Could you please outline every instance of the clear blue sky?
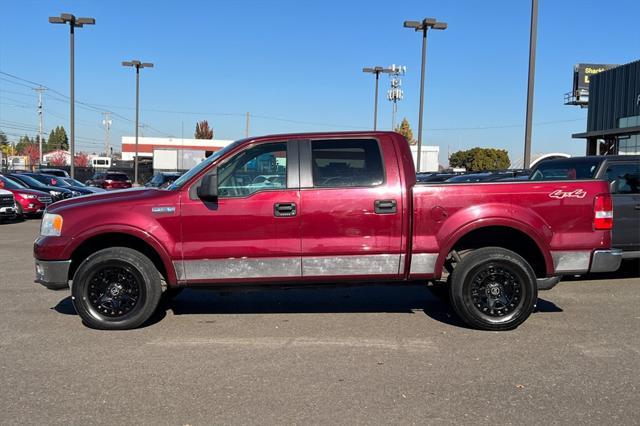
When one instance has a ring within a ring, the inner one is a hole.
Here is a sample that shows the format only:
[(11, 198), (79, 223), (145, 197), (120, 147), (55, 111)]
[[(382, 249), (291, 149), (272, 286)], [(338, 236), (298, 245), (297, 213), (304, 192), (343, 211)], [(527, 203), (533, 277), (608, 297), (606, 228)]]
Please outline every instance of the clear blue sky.
[[(399, 105), (399, 117), (406, 116), (417, 134), (421, 36), (402, 27), (403, 20), (435, 17), (449, 23), (448, 30), (430, 32), (428, 50), (424, 139), (427, 144), (441, 146), (441, 162), (446, 164), (446, 152), (478, 146), (506, 148), (514, 161), (522, 157), (527, 74), (530, 9), (530, 0), (444, 1), (194, 1), (0, 1), (0, 70), (68, 94), (68, 27), (48, 24), (47, 18), (65, 12), (96, 18), (96, 25), (76, 30), (76, 99), (114, 113), (111, 140), (118, 149), (121, 136), (133, 134), (134, 102), (134, 70), (121, 67), (121, 61), (137, 58), (155, 63), (155, 69), (141, 70), (141, 121), (152, 127), (143, 130), (144, 135), (169, 135), (191, 137), (197, 120), (208, 119), (217, 138), (232, 139), (244, 137), (245, 111), (252, 113), (251, 134), (365, 128), (372, 127), (373, 76), (361, 73), (362, 66), (406, 64), (408, 71), (403, 80), (405, 98)], [(586, 110), (563, 105), (563, 94), (571, 89), (573, 64), (580, 62), (625, 63), (640, 58), (639, 2), (635, 0), (590, 1), (586, 0), (540, 0), (533, 139), (533, 152), (565, 151), (574, 154), (584, 154), (584, 143), (570, 138), (571, 133), (586, 130)], [(15, 141), (18, 134), (34, 135), (38, 123), (36, 94), (24, 83), (0, 74), (0, 127)], [(100, 112), (77, 105), (76, 131), (79, 150), (100, 151), (104, 139)], [(45, 129), (68, 124), (68, 104), (58, 93), (45, 93)], [(378, 127), (385, 129), (391, 126), (391, 104), (384, 98), (389, 78), (382, 77)]]

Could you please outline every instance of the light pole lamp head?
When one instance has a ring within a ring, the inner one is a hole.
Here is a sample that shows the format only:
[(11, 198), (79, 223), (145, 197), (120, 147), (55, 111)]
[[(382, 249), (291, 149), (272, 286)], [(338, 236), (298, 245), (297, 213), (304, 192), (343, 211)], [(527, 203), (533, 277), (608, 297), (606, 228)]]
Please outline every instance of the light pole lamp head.
[(95, 19), (93, 18), (83, 17), (85, 18), (79, 18), (75, 20), (76, 24), (80, 26), (85, 25), (95, 25)]
[(417, 21), (404, 21), (404, 27), (407, 28), (419, 29), (421, 25), (421, 23)]
[(432, 27), (432, 29), (439, 30), (443, 30), (447, 29), (448, 26), (447, 23), (443, 22), (436, 22)]
[(64, 24), (65, 22), (63, 18), (61, 17), (49, 17), (48, 19), (49, 23), (56, 24)]

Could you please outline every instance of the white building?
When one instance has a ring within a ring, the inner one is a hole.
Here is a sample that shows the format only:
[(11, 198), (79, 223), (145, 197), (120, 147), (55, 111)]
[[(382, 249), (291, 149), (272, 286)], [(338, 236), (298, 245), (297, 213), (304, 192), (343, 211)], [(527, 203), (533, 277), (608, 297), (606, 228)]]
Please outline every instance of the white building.
[[(165, 150), (198, 151), (217, 151), (234, 141), (230, 140), (208, 139), (171, 138), (153, 137), (138, 137), (138, 157), (143, 158), (152, 159), (154, 155), (154, 150)], [(136, 149), (135, 144), (135, 137), (129, 136), (122, 136), (122, 161), (133, 161), (135, 156)]]
[[(439, 146), (427, 146), (423, 145), (421, 151), (421, 163), (420, 172), (438, 172), (439, 160)], [(418, 150), (417, 145), (411, 145), (410, 147), (415, 167), (417, 171), (417, 154)]]
[(71, 164), (71, 156), (69, 151), (61, 150), (54, 150), (43, 155), (43, 161), (45, 164), (49, 164), (54, 161), (59, 159), (63, 159), (64, 163), (59, 165), (67, 166)]

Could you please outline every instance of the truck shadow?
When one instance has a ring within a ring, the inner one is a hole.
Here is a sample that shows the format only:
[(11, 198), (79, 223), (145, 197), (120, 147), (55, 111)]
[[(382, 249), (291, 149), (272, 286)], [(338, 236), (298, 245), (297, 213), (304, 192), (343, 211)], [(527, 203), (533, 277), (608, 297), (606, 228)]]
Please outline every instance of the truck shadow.
[[(175, 315), (234, 314), (297, 314), (320, 313), (391, 313), (424, 314), (437, 321), (456, 327), (468, 328), (456, 315), (444, 296), (437, 296), (426, 287), (410, 286), (379, 286), (377, 287), (358, 287), (317, 289), (273, 290), (267, 291), (222, 293), (215, 290), (186, 289), (172, 300), (162, 300), (159, 308), (145, 326), (154, 324), (162, 320), (169, 310)], [(549, 301), (539, 297), (536, 313), (549, 313), (562, 312), (561, 308)], [(66, 297), (53, 308), (61, 314), (77, 315), (70, 297)]]

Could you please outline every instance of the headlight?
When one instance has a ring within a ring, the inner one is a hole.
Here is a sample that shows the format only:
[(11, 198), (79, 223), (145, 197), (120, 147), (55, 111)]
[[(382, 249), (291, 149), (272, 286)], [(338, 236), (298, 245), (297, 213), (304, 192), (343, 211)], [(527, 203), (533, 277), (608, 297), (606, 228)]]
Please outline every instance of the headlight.
[(40, 232), (41, 236), (60, 236), (61, 234), (63, 224), (63, 220), (62, 216), (57, 214), (45, 213), (43, 216), (41, 226), (41, 230)]
[(53, 196), (57, 197), (61, 195), (62, 193), (58, 191), (52, 190), (51, 189), (50, 194)]
[(33, 194), (29, 194), (19, 193), (17, 194), (23, 198), (28, 199), (33, 199), (37, 198), (37, 196)]

